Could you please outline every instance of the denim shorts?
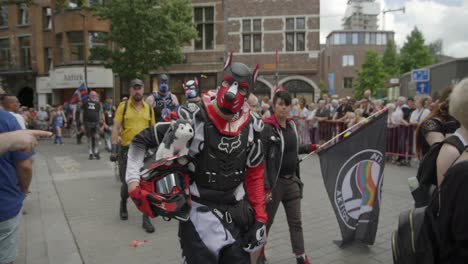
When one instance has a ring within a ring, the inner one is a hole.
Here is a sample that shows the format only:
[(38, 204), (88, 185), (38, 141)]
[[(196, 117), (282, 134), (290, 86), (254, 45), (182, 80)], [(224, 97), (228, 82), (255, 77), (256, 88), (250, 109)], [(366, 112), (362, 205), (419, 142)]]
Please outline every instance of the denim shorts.
[(8, 263), (13, 262), (17, 258), (18, 252), (18, 239), (19, 231), (21, 216), (21, 210), (18, 215), (8, 220), (0, 222), (0, 264)]

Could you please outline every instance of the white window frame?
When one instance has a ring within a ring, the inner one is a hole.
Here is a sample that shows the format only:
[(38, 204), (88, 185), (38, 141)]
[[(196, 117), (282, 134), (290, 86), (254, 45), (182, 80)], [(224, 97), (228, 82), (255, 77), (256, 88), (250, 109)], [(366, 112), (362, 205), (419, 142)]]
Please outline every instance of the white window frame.
[[(52, 30), (52, 8), (48, 7), (44, 7), (45, 12), (43, 14), (44, 17), (43, 22), (44, 22), (43, 27), (44, 30)], [(46, 24), (47, 22), (47, 26)]]
[[(302, 16), (300, 17), (286, 17), (284, 21), (284, 27), (285, 33), (284, 38), (285, 44), (284, 46), (286, 51), (291, 52), (303, 52), (307, 50), (307, 18)], [(293, 34), (293, 49), (288, 49), (288, 47), (287, 36), (291, 34)], [(303, 49), (298, 49), (298, 35), (303, 35)], [(290, 19), (294, 19), (294, 28), (292, 29), (288, 29), (287, 26), (287, 20)], [(298, 20), (300, 19), (304, 20), (304, 28), (298, 28)]]
[[(263, 35), (262, 33), (263, 21), (260, 17), (260, 19), (243, 19), (241, 23), (242, 23), (241, 28), (242, 26), (242, 52), (245, 53), (259, 53), (263, 51)], [(255, 47), (255, 37), (259, 37), (260, 39), (260, 50), (256, 50)], [(245, 48), (245, 43), (244, 39), (245, 37), (249, 37), (250, 38), (249, 43), (249, 48), (247, 51)], [(247, 20), (250, 24), (249, 29), (245, 29), (244, 24)], [(256, 22), (260, 22), (260, 26), (259, 28), (255, 29), (254, 24)]]
[(27, 5), (28, 4), (22, 3), (20, 4), (18, 4), (18, 23), (19, 21), (18, 25), (29, 25), (29, 9)]
[(354, 55), (343, 55), (342, 58), (342, 65), (343, 67), (354, 66)]

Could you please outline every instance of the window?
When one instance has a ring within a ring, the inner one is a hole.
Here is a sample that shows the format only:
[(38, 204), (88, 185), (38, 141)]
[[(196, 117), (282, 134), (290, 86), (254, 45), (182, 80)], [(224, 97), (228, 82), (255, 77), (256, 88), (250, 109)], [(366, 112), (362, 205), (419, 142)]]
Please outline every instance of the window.
[[(99, 47), (106, 47), (107, 45), (106, 36), (107, 38), (107, 33), (105, 32), (90, 32), (89, 35), (89, 49), (91, 49)], [(95, 54), (93, 54), (93, 60), (99, 61), (103, 61), (107, 59), (101, 55)]]
[(343, 55), (342, 58), (342, 65), (343, 67), (350, 66), (354, 66), (354, 55)]
[(382, 45), (387, 45), (387, 34), (383, 33), (382, 36)]
[(305, 49), (305, 18), (303, 17), (299, 17), (297, 18), (286, 18), (286, 51), (304, 51)]
[(68, 7), (70, 9), (78, 9), (82, 7), (84, 1), (82, 0), (69, 0)]
[(368, 45), (370, 44), (370, 33), (365, 33), (365, 44)]
[(352, 33), (352, 43), (353, 45), (357, 45), (358, 43), (358, 33)]
[(58, 51), (57, 55), (57, 59), (59, 59), (55, 62), (58, 64), (64, 64), (64, 54), (63, 41), (63, 37), (62, 33), (58, 33), (56, 37), (56, 47), (58, 47), (57, 51)]
[(376, 44), (378, 45), (382, 45), (382, 34), (378, 33), (376, 35)]
[(262, 23), (261, 19), (255, 19), (251, 20), (243, 20), (242, 23), (242, 28), (243, 34), (242, 36), (243, 40), (243, 52), (261, 52), (262, 50), (262, 40), (261, 27)]
[(214, 48), (214, 7), (195, 7), (194, 10), (194, 17), (196, 26), (198, 33), (198, 39), (195, 40), (195, 50), (210, 50)]
[(0, 69), (3, 68), (8, 68), (10, 63), (10, 58), (9, 43), (9, 39), (0, 39)]
[(73, 62), (83, 62), (85, 57), (84, 52), (84, 39), (83, 32), (69, 32), (67, 33), (70, 52), (70, 61)]
[(29, 24), (28, 9), (28, 5), (23, 3), (18, 5), (18, 25), (27, 25)]
[(49, 72), (51, 69), (53, 57), (53, 49), (51, 48), (44, 48), (44, 70), (45, 72)]
[(376, 37), (377, 39), (376, 35), (378, 34), (374, 33), (370, 33), (370, 43), (371, 45), (375, 45), (376, 43)]
[(353, 87), (353, 78), (351, 77), (344, 77), (343, 84), (344, 88), (347, 89), (352, 89)]
[(26, 37), (19, 37), (20, 55), (20, 66), (24, 69), (30, 69), (31, 67), (31, 63), (30, 46), (31, 48), (30, 37), (28, 36)]
[(7, 27), (8, 25), (8, 7), (7, 5), (3, 5), (1, 6), (0, 7), (0, 27)]
[(52, 28), (52, 9), (50, 7), (47, 7), (43, 8), (43, 29), (46, 30), (51, 30)]
[(97, 6), (102, 5), (106, 4), (105, 3), (105, 1), (103, 0), (89, 0), (89, 7)]

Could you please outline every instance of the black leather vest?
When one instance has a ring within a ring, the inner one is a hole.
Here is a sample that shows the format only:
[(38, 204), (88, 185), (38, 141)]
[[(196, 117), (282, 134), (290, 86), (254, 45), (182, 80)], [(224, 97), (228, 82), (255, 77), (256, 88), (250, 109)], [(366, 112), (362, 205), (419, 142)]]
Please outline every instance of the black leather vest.
[(250, 125), (245, 126), (239, 135), (234, 137), (225, 136), (220, 134), (215, 126), (209, 120), (205, 123), (204, 134), (205, 141), (200, 152), (195, 158), (195, 162), (197, 165), (197, 171), (194, 176), (194, 180), (198, 185), (207, 189), (222, 191), (227, 191), (232, 190), (244, 181), (247, 167), (246, 165), (248, 145), (248, 138)]
[[(168, 112), (174, 111), (175, 107), (175, 105), (172, 99), (172, 96), (169, 92), (169, 94), (163, 97), (158, 94), (154, 95), (153, 93), (154, 103), (154, 109), (156, 120), (157, 122), (161, 122), (163, 118), (163, 116), (165, 117), (170, 113)], [(163, 113), (166, 109), (167, 113)]]

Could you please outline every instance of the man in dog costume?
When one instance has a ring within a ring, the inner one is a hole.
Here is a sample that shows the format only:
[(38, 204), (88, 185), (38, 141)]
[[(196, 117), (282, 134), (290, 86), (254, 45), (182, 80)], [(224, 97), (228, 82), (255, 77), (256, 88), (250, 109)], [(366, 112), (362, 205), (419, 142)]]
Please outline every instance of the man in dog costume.
[[(254, 86), (258, 73), (258, 67), (252, 72), (249, 67), (241, 63), (232, 63), (232, 54), (230, 54), (224, 66), (223, 81), (214, 100), (204, 95), (202, 105), (196, 110), (192, 123), (195, 135), (189, 144), (189, 162), (187, 166), (190, 172), (190, 191), (192, 204), (188, 221), (180, 221), (178, 233), (185, 263), (191, 264), (232, 263), (250, 263), (249, 253), (262, 249), (265, 238), (267, 215), (265, 209), (264, 174), (262, 144), (259, 135), (264, 126), (261, 120), (251, 115), (246, 101)], [(139, 210), (148, 215), (152, 215), (156, 207), (161, 207), (157, 200), (164, 204), (164, 198), (148, 191), (141, 187), (139, 174), (147, 149), (156, 148), (164, 136), (167, 125), (157, 124), (152, 128), (148, 128), (135, 137), (129, 149), (126, 181), (132, 198)]]

